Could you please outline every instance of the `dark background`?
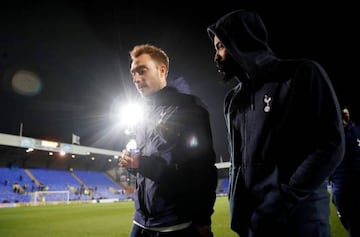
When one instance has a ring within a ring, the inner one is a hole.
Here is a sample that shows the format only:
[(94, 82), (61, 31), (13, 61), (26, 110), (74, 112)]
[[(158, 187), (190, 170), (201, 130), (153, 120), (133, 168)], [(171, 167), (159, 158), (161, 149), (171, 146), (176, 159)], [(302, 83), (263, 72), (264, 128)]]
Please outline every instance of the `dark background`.
[[(0, 11), (0, 133), (19, 135), (22, 123), (22, 135), (42, 139), (47, 139), (71, 144), (72, 132), (80, 136), (81, 145), (117, 150), (121, 150), (127, 140), (122, 129), (117, 126), (114, 112), (119, 105), (131, 99), (136, 92), (131, 82), (129, 67), (128, 52), (135, 45), (141, 43), (152, 43), (164, 49), (170, 57), (170, 79), (182, 77), (189, 83), (191, 92), (200, 96), (209, 107), (216, 151), (219, 160), (228, 161), (224, 120), (222, 113), (223, 98), (230, 87), (218, 84), (219, 78), (213, 60), (214, 51), (212, 43), (207, 35), (206, 27), (212, 24), (221, 16), (233, 10), (246, 7), (255, 7), (262, 17), (269, 32), (269, 44), (277, 55), (284, 58), (302, 57), (315, 59), (324, 67), (333, 82), (341, 104), (350, 105), (354, 121), (359, 121), (360, 116), (357, 81), (357, 43), (356, 36), (359, 32), (358, 17), (352, 6), (317, 2), (318, 6), (310, 1), (288, 1), (292, 3), (273, 2), (265, 4), (253, 1), (224, 1), (204, 3), (190, 2), (168, 2), (108, 1), (2, 1)], [(17, 70), (30, 70), (38, 76), (41, 83), (39, 90), (28, 92), (20, 90), (13, 86), (13, 76)]]

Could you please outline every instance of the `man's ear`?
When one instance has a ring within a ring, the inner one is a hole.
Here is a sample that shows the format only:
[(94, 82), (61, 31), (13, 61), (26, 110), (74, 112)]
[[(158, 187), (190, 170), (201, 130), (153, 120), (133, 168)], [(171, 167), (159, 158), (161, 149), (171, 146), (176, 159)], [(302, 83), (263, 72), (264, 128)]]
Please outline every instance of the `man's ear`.
[(159, 67), (161, 74), (163, 74), (166, 78), (167, 74), (167, 68), (165, 64), (161, 64)]

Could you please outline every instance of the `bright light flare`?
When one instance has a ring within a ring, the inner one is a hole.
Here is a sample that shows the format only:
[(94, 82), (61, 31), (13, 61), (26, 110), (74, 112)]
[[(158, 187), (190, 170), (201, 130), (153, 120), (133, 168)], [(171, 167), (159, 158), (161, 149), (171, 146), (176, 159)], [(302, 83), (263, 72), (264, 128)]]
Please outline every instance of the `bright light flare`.
[(126, 129), (131, 129), (137, 124), (140, 122), (143, 116), (143, 107), (141, 104), (137, 103), (130, 103), (125, 105), (124, 105), (120, 112), (120, 116), (122, 123), (128, 128)]

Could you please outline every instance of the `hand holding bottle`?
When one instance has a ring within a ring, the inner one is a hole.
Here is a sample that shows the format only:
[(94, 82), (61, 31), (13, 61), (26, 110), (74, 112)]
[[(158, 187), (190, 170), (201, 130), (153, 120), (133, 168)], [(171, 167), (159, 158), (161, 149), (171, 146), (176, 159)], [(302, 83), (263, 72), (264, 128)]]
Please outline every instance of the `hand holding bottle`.
[(136, 142), (134, 139), (130, 139), (130, 140), (126, 146), (126, 149), (123, 149), (122, 152), (121, 158), (119, 162), (119, 166), (121, 167), (128, 168), (139, 168), (139, 159), (141, 155), (137, 147)]

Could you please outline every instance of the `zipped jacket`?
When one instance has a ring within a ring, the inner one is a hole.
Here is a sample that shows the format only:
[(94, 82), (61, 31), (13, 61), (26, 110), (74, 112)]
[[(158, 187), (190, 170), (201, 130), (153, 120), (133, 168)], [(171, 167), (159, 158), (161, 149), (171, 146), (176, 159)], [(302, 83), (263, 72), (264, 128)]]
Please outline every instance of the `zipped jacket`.
[(135, 221), (146, 227), (165, 227), (183, 223), (192, 222), (199, 225), (210, 225), (216, 196), (217, 177), (216, 160), (212, 137), (209, 115), (207, 110), (198, 98), (192, 95), (180, 93), (174, 88), (166, 87), (158, 92), (146, 98), (144, 110), (143, 122), (136, 128), (136, 138), (142, 155), (140, 159), (140, 166), (136, 171)]

